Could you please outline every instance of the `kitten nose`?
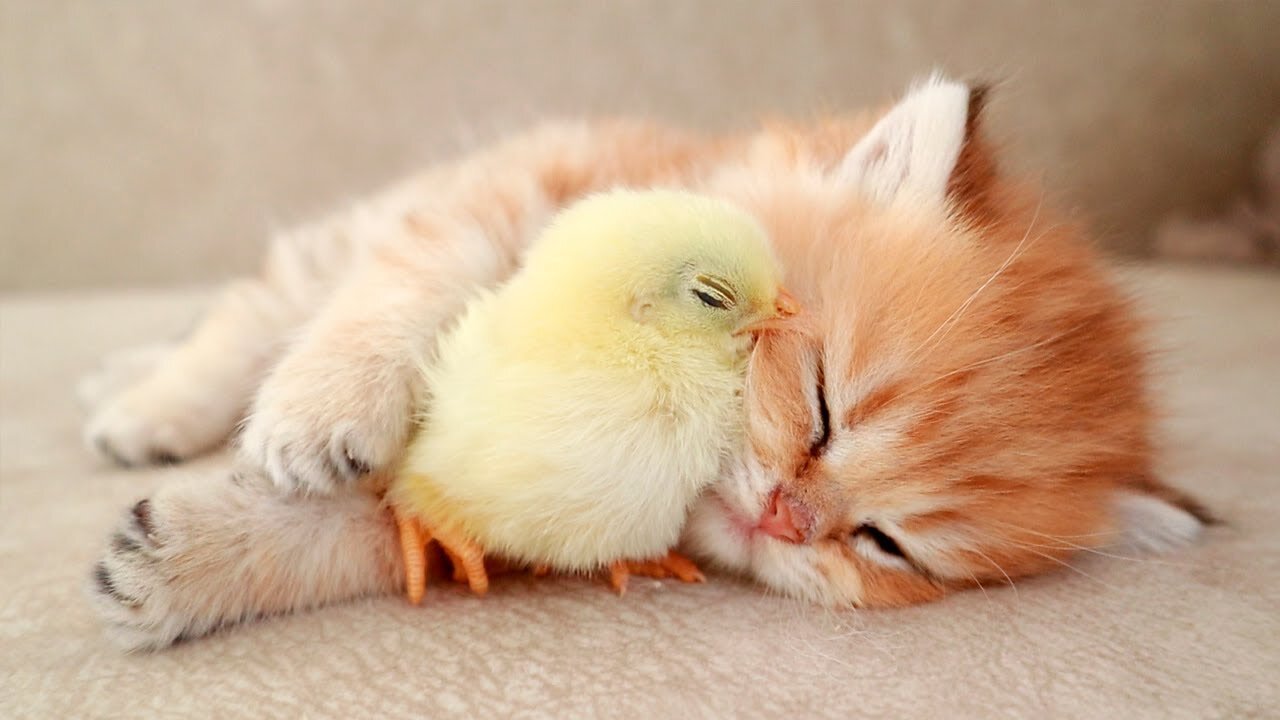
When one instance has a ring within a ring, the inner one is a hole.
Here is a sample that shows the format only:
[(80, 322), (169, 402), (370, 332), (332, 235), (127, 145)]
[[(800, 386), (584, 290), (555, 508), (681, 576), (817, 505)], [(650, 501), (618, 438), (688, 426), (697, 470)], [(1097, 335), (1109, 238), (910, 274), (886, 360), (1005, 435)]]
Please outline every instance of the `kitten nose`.
[(798, 525), (810, 525), (806, 520), (807, 512), (782, 496), (780, 489), (775, 490), (759, 521), (757, 528), (768, 535), (778, 539), (793, 543), (802, 543), (806, 541), (806, 533), (802, 531)]

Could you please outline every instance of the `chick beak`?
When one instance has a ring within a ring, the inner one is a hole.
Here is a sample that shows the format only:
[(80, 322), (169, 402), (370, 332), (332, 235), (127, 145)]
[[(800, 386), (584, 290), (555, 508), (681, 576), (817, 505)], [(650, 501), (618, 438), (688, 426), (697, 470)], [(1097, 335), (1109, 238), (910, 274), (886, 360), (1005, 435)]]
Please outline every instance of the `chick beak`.
[(748, 324), (739, 329), (737, 334), (758, 334), (766, 331), (779, 329), (785, 326), (787, 320), (793, 317), (801, 312), (801, 306), (798, 300), (788, 291), (784, 288), (779, 288), (775, 301), (773, 314), (763, 317)]
[(775, 302), (775, 308), (778, 318), (787, 318), (799, 314), (801, 310), (801, 306), (798, 300), (788, 291), (784, 288), (779, 288)]

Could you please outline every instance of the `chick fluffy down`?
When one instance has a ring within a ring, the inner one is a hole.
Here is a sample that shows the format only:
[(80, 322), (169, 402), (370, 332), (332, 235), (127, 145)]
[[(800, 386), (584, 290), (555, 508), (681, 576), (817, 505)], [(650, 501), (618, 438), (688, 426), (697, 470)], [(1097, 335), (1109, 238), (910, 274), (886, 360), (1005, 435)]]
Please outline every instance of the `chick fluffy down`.
[[(675, 545), (688, 510), (700, 491), (717, 477), (722, 463), (741, 438), (741, 367), (726, 367), (722, 360), (691, 352), (666, 359), (684, 367), (663, 373), (649, 367), (621, 364), (560, 362), (546, 355), (525, 355), (505, 345), (499, 295), (487, 294), (471, 303), (456, 329), (441, 341), (436, 361), (425, 369), (431, 412), (411, 446), (389, 499), (403, 512), (415, 513), (429, 525), (457, 527), (478, 540), (486, 552), (529, 563), (546, 563), (562, 570), (591, 570), (618, 559), (655, 556)], [(672, 387), (682, 375), (698, 381)]]

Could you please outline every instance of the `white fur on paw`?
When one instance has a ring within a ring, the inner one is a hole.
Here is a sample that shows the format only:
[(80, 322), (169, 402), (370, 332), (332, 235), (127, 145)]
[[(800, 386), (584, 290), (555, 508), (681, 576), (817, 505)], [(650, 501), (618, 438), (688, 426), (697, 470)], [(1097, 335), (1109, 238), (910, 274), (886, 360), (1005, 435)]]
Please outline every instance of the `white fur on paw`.
[(225, 399), (199, 396), (199, 389), (173, 387), (148, 379), (117, 394), (94, 412), (86, 426), (85, 441), (91, 449), (123, 465), (166, 464), (186, 459), (211, 449), (221, 443), (234, 423), (237, 410), (226, 405)]
[(328, 493), (352, 485), (362, 475), (385, 467), (392, 462), (403, 447), (409, 422), (410, 399), (406, 388), (380, 389), (360, 388), (354, 384), (332, 389), (293, 386), (264, 388), (240, 438), (240, 459), (253, 469), (263, 471), (278, 488), (290, 492)]
[(173, 349), (172, 343), (157, 343), (114, 352), (105, 357), (98, 368), (86, 374), (77, 384), (76, 393), (83, 407), (91, 411), (95, 410), (127, 388), (150, 374)]
[(131, 507), (112, 536), (108, 548), (91, 569), (88, 590), (93, 608), (106, 624), (106, 634), (114, 642), (129, 651), (162, 649), (185, 636), (203, 635), (214, 628), (207, 620), (202, 622), (181, 607), (171, 583), (175, 580), (168, 566), (169, 559), (164, 542), (164, 522), (151, 500), (143, 500)]
[(1204, 522), (1187, 510), (1161, 498), (1141, 493), (1124, 491), (1116, 494), (1113, 500), (1113, 508), (1120, 522), (1123, 532), (1117, 545), (1126, 545), (1134, 551), (1156, 554), (1167, 552), (1190, 544), (1198, 538), (1204, 529)]

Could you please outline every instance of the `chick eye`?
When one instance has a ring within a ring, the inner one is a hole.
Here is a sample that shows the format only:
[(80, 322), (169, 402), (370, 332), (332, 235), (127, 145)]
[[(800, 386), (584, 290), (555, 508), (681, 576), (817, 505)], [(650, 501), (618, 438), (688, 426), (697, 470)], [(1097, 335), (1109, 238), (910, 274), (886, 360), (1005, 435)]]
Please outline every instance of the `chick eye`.
[(706, 306), (718, 309), (727, 309), (727, 305), (724, 300), (711, 294), (698, 289), (693, 289), (692, 292)]
[(874, 542), (881, 551), (888, 555), (905, 559), (905, 554), (897, 542), (874, 525), (868, 524), (864, 524), (856, 528), (850, 536), (857, 538), (859, 536), (866, 537)]
[(736, 297), (729, 283), (724, 279), (704, 274), (698, 274), (694, 279), (698, 286), (690, 290), (705, 306), (718, 309), (728, 309), (736, 306)]

